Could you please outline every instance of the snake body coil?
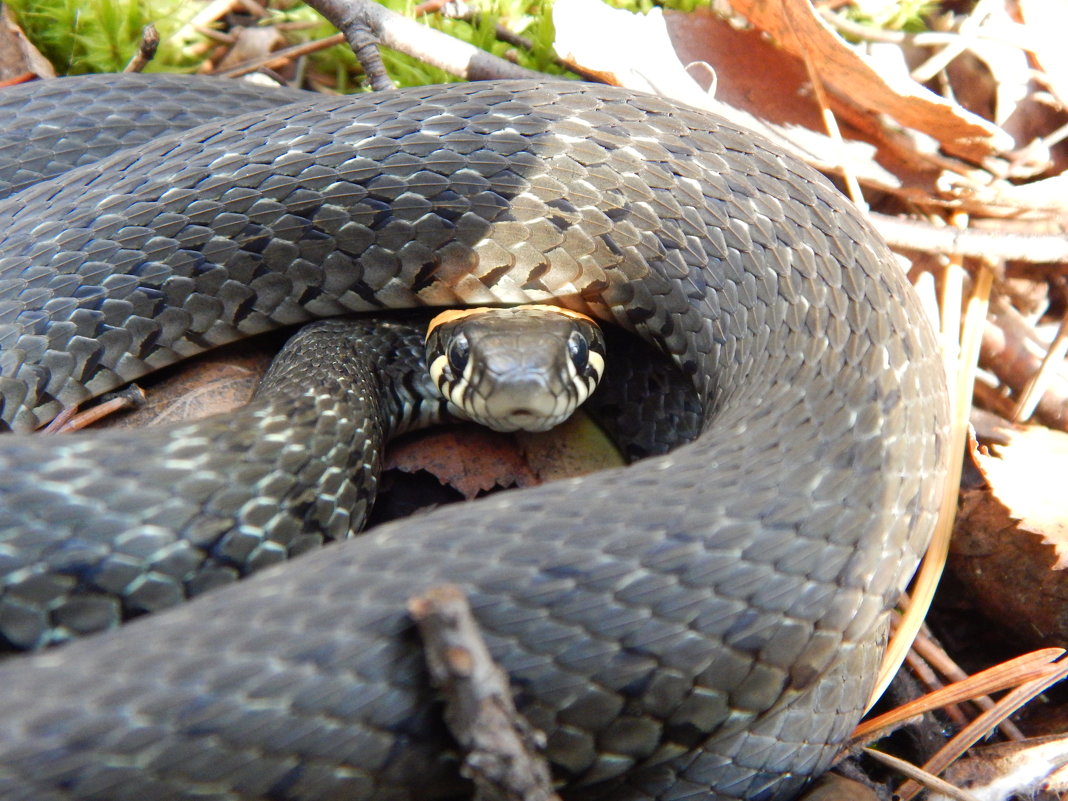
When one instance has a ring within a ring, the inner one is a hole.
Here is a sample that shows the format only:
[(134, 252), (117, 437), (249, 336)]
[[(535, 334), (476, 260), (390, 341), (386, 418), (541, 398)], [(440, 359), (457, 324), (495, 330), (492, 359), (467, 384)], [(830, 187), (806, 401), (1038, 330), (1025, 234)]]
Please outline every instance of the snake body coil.
[[(15, 430), (31, 429), (55, 412), (211, 345), (314, 317), (409, 306), (554, 301), (631, 328), (669, 353), (693, 380), (706, 408), (707, 428), (696, 443), (629, 468), (501, 496), (384, 527), (112, 633), (0, 666), (0, 797), (15, 799), (427, 799), (464, 794), (404, 606), (412, 593), (447, 580), (462, 585), (526, 715), (545, 732), (556, 775), (581, 797), (783, 799), (826, 765), (865, 704), (888, 606), (912, 571), (931, 530), (945, 471), (946, 390), (936, 346), (907, 282), (873, 231), (822, 178), (758, 137), (704, 113), (624, 90), (569, 83), (491, 82), (415, 89), (342, 99), (309, 99), (161, 139), (21, 192), (0, 206), (0, 417)], [(0, 513), (15, 526), (26, 511), (6, 495), (0, 477)]]

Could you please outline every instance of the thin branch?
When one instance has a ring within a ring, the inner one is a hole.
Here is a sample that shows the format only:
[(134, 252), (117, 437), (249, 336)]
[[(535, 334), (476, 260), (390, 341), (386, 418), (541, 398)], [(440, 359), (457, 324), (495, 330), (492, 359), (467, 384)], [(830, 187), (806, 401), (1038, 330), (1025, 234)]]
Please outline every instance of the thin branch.
[(368, 79), (372, 90), (381, 91), (396, 88), (386, 70), (378, 45), (378, 40), (368, 21), (359, 17), (352, 17), (339, 29), (345, 36), (356, 58)]
[(1046, 392), (1057, 379), (1056, 372), (1062, 364), (1068, 349), (1068, 311), (1065, 311), (1053, 341), (1049, 346), (1039, 368), (1027, 383), (1019, 397), (1011, 421), (1017, 423), (1028, 420), (1033, 414)]
[(328, 48), (346, 42), (344, 34), (339, 33), (317, 40), (303, 43), (280, 49), (237, 64), (213, 73), (223, 77), (239, 77), (276, 63), (292, 61), (302, 56)]
[(123, 72), (141, 72), (148, 63), (154, 58), (160, 42), (159, 34), (155, 26), (150, 23), (143, 27), (137, 51), (124, 68)]
[(466, 751), (462, 773), (475, 781), (477, 801), (560, 801), (553, 791), (550, 769), (540, 752), (545, 740), (515, 709), (507, 675), (493, 662), (462, 591), (453, 584), (430, 589), (409, 601), (408, 607), (424, 641), (427, 662), (432, 681), (446, 696), (445, 722), (456, 739)]
[[(1053, 685), (1068, 676), (1068, 661), (1054, 663), (1058, 666), (1055, 671), (1020, 686), (1010, 692), (997, 702), (994, 708), (981, 714), (948, 742), (923, 766), (923, 770), (932, 773), (940, 773), (977, 741), (988, 734), (1002, 721), (1032, 699)], [(907, 781), (895, 793), (904, 801), (909, 801), (917, 795), (920, 789), (915, 783)]]
[[(850, 746), (879, 739), (910, 719), (950, 704), (972, 701), (989, 693), (1019, 686), (1061, 672), (1062, 666), (1053, 662), (1064, 655), (1064, 649), (1046, 648), (1011, 659), (906, 703), (894, 709), (859, 724), (850, 736)], [(991, 702), (990, 709), (997, 705)]]
[(1052, 263), (1068, 261), (1068, 235), (1031, 235), (949, 227), (939, 228), (925, 223), (879, 214), (871, 214), (870, 219), (880, 233), (892, 246), (906, 250), (948, 254), (953, 253), (974, 257), (1035, 263)]
[(968, 418), (978, 361), (983, 322), (986, 318), (993, 275), (992, 271), (982, 262), (967, 306), (957, 370), (950, 371), (951, 408), (948, 471), (945, 480), (939, 514), (932, 539), (914, 579), (912, 599), (885, 653), (874, 691), (869, 702), (869, 708), (883, 693), (896, 673), (927, 614), (948, 556), (950, 537), (957, 506), (963, 459), (968, 439)]
[(541, 73), (528, 70), (389, 10), (369, 0), (308, 0), (307, 4), (315, 9), (343, 32), (359, 22), (376, 36), (381, 44), (414, 57), (426, 63), (468, 80), (481, 80), (493, 78), (545, 78)]
[(978, 797), (949, 783), (935, 775), (921, 769), (904, 760), (889, 754), (870, 748), (865, 748), (864, 753), (876, 760), (896, 770), (916, 782), (921, 783), (930, 789), (935, 790), (957, 801), (982, 801)]

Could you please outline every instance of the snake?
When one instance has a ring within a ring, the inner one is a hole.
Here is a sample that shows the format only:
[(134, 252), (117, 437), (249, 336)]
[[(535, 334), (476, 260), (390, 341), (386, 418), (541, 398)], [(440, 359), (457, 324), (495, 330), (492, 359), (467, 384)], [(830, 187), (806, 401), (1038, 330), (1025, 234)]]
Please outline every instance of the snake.
[[(0, 520), (17, 530), (52, 499), (91, 489), (119, 530), (155, 487), (150, 468), (136, 489), (112, 502), (110, 481), (90, 479), (60, 438), (26, 434), (59, 412), (160, 367), (228, 341), (319, 318), (392, 309), (545, 303), (584, 313), (637, 334), (674, 362), (695, 391), (705, 417), (696, 441), (625, 467), (447, 507), (331, 544), (118, 629), (0, 664), (0, 797), (7, 799), (432, 799), (470, 796), (405, 604), (413, 594), (448, 581), (465, 591), (492, 654), (506, 672), (520, 712), (545, 736), (545, 755), (565, 798), (785, 800), (827, 768), (867, 704), (889, 613), (932, 531), (946, 474), (948, 405), (943, 361), (912, 285), (874, 229), (826, 179), (761, 137), (704, 111), (627, 89), (551, 79), (451, 84), (344, 97), (277, 95), (250, 109), (207, 78), (96, 76), (3, 90), (0, 103), (20, 120), (48, 122), (27, 141), (115, 139), (122, 148), (97, 160), (75, 154), (68, 172), (14, 158), (19, 189), (0, 205), (0, 398), (0, 457), (26, 449), (58, 470), (29, 491), (9, 468), (0, 466)], [(136, 144), (121, 117), (159, 122), (150, 99), (175, 91), (197, 97), (217, 118)], [(227, 450), (213, 451), (208, 441), (200, 449), (237, 491), (244, 477)], [(266, 508), (283, 480), (259, 482)], [(135, 447), (125, 450), (126, 473), (139, 472)], [(92, 97), (108, 98), (94, 118)]]

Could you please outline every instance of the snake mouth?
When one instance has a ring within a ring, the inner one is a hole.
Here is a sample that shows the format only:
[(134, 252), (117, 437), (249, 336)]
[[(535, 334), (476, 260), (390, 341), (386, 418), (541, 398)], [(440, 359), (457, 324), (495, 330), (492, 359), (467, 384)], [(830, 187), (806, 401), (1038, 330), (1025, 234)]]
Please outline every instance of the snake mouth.
[(550, 430), (568, 418), (573, 410), (569, 408), (564, 414), (548, 414), (530, 409), (522, 408), (496, 414), (489, 418), (480, 418), (479, 422), (501, 432), (508, 432), (523, 431), (536, 433)]

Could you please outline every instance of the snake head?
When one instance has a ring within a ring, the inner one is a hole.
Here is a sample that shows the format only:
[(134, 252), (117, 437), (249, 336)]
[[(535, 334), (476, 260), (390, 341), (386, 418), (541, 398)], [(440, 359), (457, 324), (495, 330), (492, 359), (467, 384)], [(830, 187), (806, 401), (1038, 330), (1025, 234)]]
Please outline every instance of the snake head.
[(443, 312), (428, 324), (426, 360), (432, 380), (447, 400), (452, 413), (499, 431), (546, 431), (567, 419), (593, 392), (605, 369), (605, 341), (598, 325), (585, 315), (551, 306), (524, 306), (512, 308), (478, 308)]

